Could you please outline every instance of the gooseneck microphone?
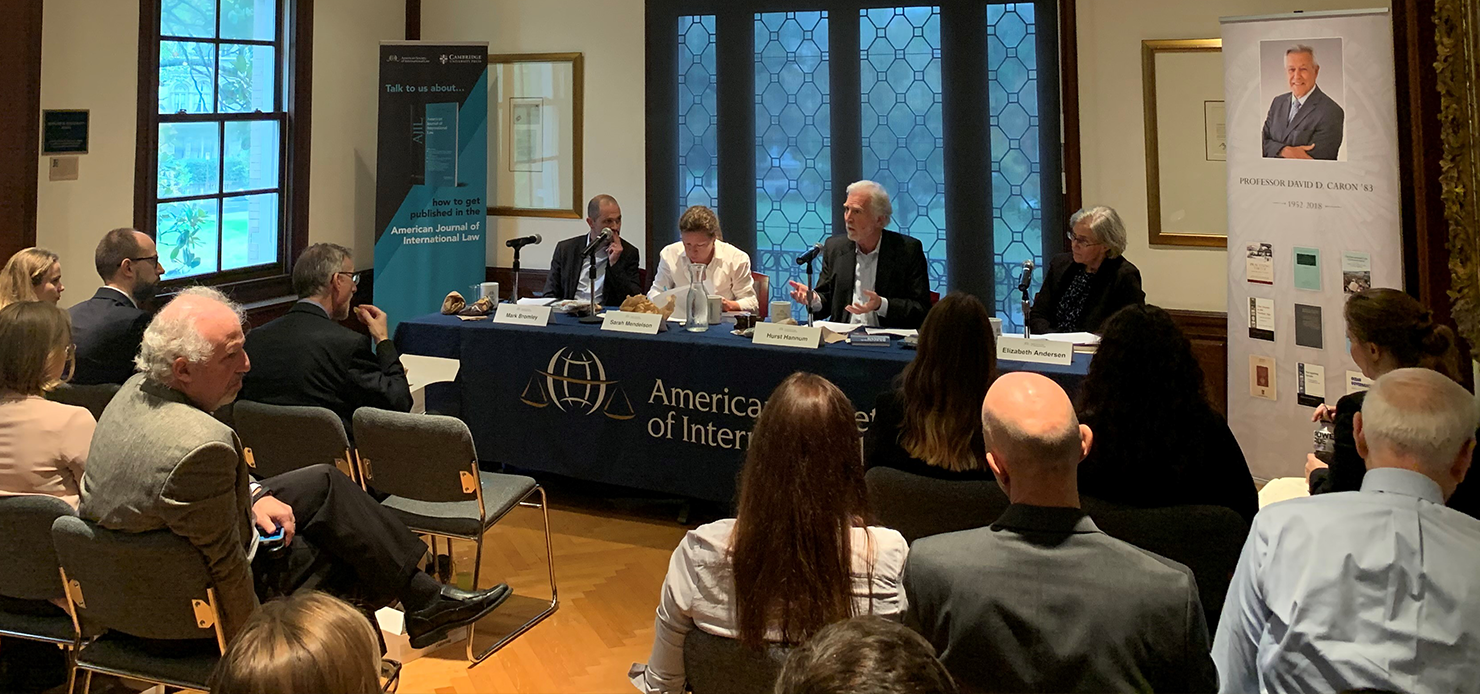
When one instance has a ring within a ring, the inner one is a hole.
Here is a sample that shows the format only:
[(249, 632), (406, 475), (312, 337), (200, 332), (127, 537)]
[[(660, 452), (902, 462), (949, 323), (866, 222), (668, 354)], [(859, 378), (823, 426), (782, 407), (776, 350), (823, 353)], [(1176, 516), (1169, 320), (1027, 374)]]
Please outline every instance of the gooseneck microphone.
[(823, 248), (822, 244), (815, 244), (804, 253), (796, 258), (796, 264), (800, 265), (804, 265), (814, 260), (819, 255)]
[(521, 248), (528, 245), (538, 244), (542, 242), (542, 237), (538, 234), (523, 237), (510, 239), (505, 242), (507, 247), (512, 248)]
[(582, 255), (588, 255), (607, 244), (611, 241), (613, 231), (609, 228), (603, 228), (596, 238), (582, 251)]

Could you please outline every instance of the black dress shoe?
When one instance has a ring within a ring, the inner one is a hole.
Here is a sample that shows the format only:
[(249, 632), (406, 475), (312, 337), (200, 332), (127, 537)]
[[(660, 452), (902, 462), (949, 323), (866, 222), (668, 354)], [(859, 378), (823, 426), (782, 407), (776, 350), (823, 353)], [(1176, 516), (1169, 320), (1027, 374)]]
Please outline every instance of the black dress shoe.
[(421, 649), (440, 641), (452, 629), (470, 624), (485, 616), (500, 605), (512, 593), (506, 583), (502, 583), (483, 591), (467, 592), (445, 585), (441, 588), (439, 596), (432, 605), (423, 609), (406, 613), (406, 628), (411, 648)]

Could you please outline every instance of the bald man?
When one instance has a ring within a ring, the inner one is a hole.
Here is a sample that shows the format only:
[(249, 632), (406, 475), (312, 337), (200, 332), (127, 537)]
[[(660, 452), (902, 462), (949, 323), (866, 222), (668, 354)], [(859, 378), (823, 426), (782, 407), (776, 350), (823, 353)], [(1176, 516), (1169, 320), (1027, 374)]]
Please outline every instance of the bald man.
[(1218, 681), (1209, 653), (1207, 628), (1192, 573), (1186, 567), (1103, 534), (1080, 509), (1076, 468), (1092, 445), (1092, 431), (1078, 421), (1068, 397), (1056, 383), (1036, 373), (1010, 373), (997, 379), (983, 400), (982, 420), (988, 451), (986, 461), (1012, 505), (989, 527), (922, 538), (912, 546), (903, 579), (909, 606), (906, 620), (931, 642), (964, 692), (1006, 692), (1215, 691)]

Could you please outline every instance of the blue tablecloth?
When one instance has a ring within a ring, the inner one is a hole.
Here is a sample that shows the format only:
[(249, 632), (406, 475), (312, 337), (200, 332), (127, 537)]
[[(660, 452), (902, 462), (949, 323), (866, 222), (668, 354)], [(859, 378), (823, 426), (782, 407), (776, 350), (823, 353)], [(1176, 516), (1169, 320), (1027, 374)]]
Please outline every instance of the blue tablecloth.
[[(820, 373), (839, 386), (855, 405), (860, 428), (866, 428), (873, 415), (874, 400), (915, 355), (896, 340), (887, 347), (834, 344), (815, 350), (760, 346), (730, 333), (733, 324), (715, 325), (702, 334), (685, 332), (675, 323), (658, 336), (609, 332), (562, 315), (545, 327), (521, 327), (432, 315), (400, 322), (394, 339), (402, 353), (460, 359), (461, 416), (471, 429), (481, 460), (589, 480), (727, 503), (731, 502), (755, 417), (772, 390), (793, 371)], [(1000, 371), (1031, 370), (1049, 375), (1073, 395), (1087, 370), (1089, 355), (1077, 355), (1070, 366), (1001, 362)]]

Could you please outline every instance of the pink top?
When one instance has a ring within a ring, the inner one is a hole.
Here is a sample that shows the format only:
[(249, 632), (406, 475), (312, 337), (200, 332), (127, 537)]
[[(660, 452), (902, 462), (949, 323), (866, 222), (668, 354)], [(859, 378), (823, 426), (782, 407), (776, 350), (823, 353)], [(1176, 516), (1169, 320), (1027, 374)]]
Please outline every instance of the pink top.
[(60, 497), (76, 508), (79, 500), (79, 487), (96, 422), (89, 411), (83, 408), (49, 401), (39, 396), (22, 396), (8, 394), (0, 397), (0, 495), (43, 494)]

